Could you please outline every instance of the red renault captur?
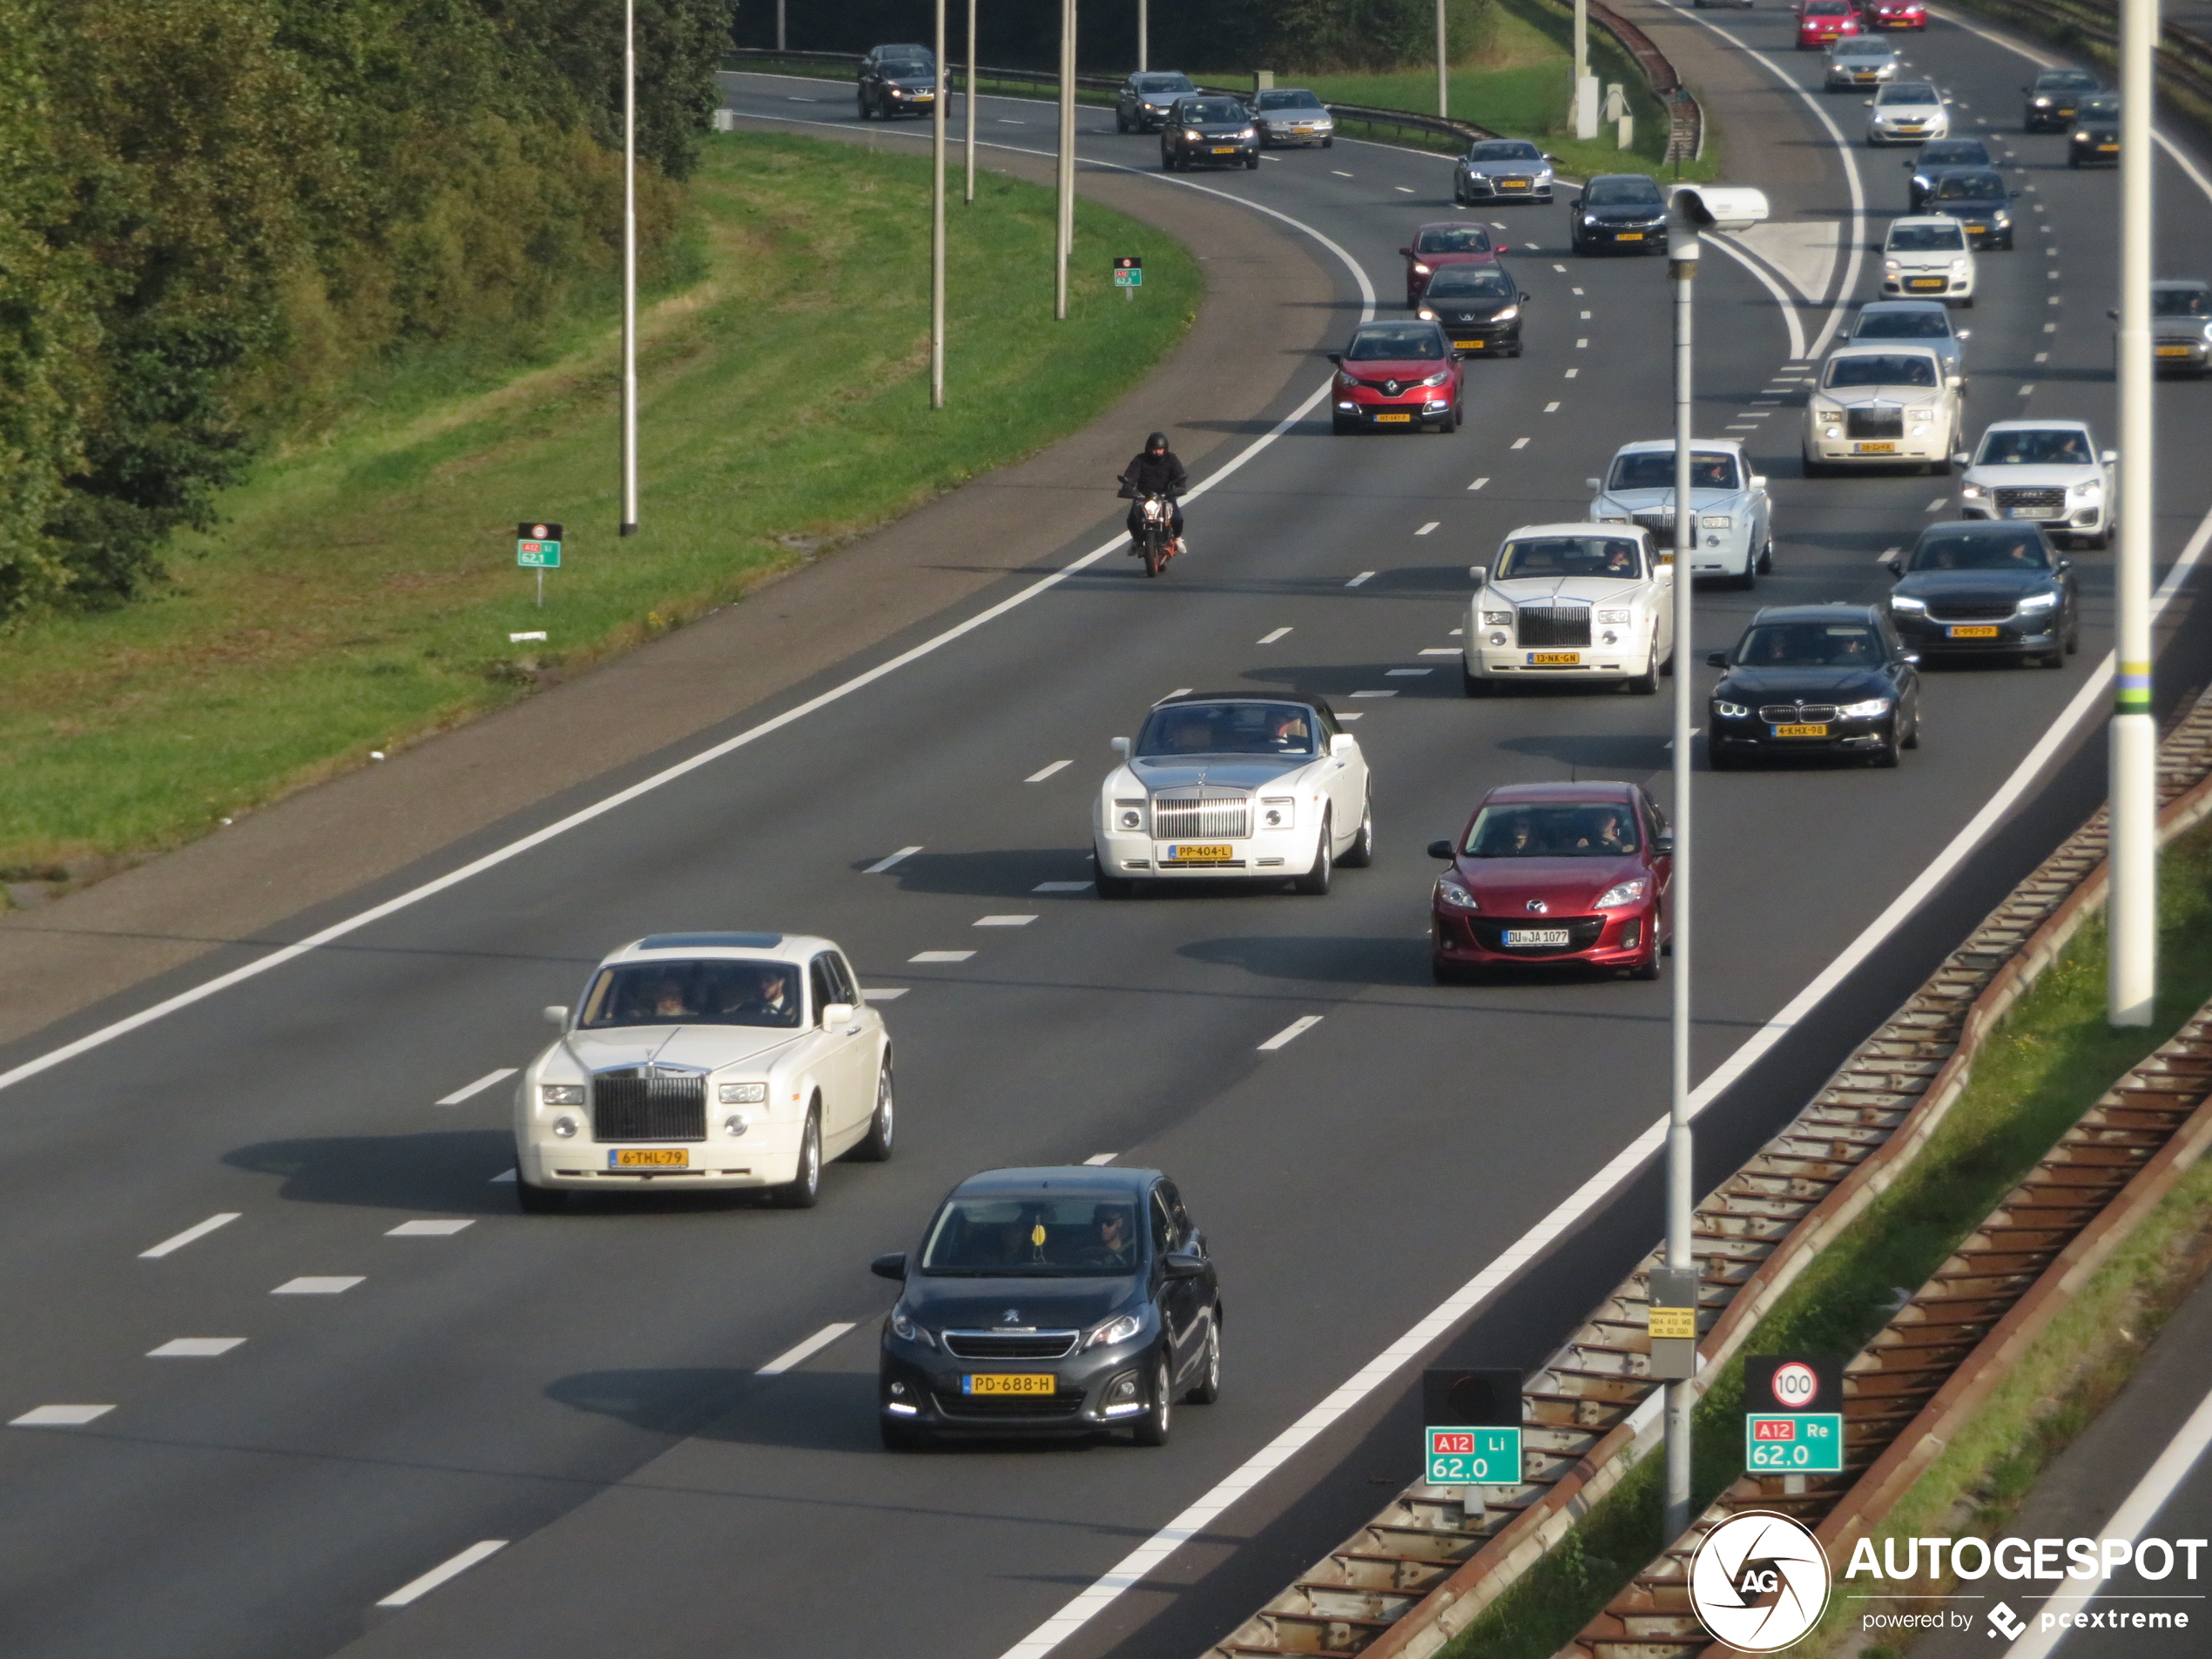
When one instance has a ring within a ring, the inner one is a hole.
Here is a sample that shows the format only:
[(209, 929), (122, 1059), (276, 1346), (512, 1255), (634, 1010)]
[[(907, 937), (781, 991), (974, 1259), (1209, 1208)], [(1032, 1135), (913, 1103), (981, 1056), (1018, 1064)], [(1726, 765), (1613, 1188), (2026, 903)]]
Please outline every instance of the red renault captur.
[(1452, 864), (1436, 883), (1432, 902), (1432, 963), (1438, 982), (1452, 983), (1479, 969), (1527, 963), (1566, 963), (1621, 971), (1639, 981), (1658, 979), (1662, 948), (1669, 934), (1672, 833), (1651, 798), (1637, 785), (1618, 782), (1502, 785), (1486, 794), (1459, 840), (1431, 843), (1429, 855)]
[(1461, 401), (1464, 374), (1460, 356), (1436, 321), (1373, 321), (1359, 327), (1344, 351), (1328, 354), (1339, 369), (1332, 390), (1332, 429), (1339, 435), (1373, 427), (1431, 427), (1442, 433), (1455, 430), (1464, 418)]
[(1854, 0), (1804, 0), (1798, 9), (1797, 46), (1799, 51), (1823, 49), (1836, 39), (1862, 33), (1859, 11)]

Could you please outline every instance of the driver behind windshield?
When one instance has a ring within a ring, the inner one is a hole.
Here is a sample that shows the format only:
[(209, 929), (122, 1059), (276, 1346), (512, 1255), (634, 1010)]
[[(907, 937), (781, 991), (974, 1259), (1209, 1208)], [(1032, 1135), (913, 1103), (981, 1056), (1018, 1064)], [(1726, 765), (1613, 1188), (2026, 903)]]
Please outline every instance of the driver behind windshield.
[(1491, 242), (1487, 232), (1474, 226), (1453, 226), (1427, 230), (1420, 235), (1415, 251), (1420, 253), (1479, 253), (1491, 251)]
[(787, 963), (754, 959), (713, 959), (692, 961), (634, 962), (603, 968), (588, 993), (578, 1022), (580, 1029), (634, 1025), (695, 1023), (791, 1028), (799, 1022), (800, 998), (795, 969)]
[(1913, 570), (2045, 570), (2050, 567), (2040, 538), (2031, 531), (2014, 529), (1992, 534), (1939, 536), (1930, 537), (1916, 548), (1909, 568)]
[(2019, 430), (1990, 433), (1980, 463), (2067, 465), (2087, 465), (2092, 460), (2080, 433), (2064, 428), (2049, 430)]
[(1870, 631), (1862, 625), (1808, 623), (1766, 624), (1750, 631), (1737, 657), (1738, 664), (1752, 667), (1858, 667), (1872, 665), (1879, 658)]
[(1148, 758), (1201, 754), (1308, 755), (1314, 752), (1314, 732), (1310, 711), (1302, 705), (1253, 702), (1172, 705), (1154, 711), (1135, 746), (1137, 756)]
[(1347, 361), (1434, 361), (1449, 355), (1440, 334), (1433, 323), (1366, 327), (1356, 333), (1345, 355)]
[(1466, 852), (1476, 858), (1615, 856), (1635, 853), (1640, 845), (1634, 818), (1626, 806), (1615, 803), (1496, 806), (1484, 807), (1467, 840)]
[(1508, 543), (1500, 558), (1496, 576), (1499, 580), (1550, 577), (1635, 576), (1639, 572), (1635, 543), (1624, 539), (1575, 536), (1532, 538)]

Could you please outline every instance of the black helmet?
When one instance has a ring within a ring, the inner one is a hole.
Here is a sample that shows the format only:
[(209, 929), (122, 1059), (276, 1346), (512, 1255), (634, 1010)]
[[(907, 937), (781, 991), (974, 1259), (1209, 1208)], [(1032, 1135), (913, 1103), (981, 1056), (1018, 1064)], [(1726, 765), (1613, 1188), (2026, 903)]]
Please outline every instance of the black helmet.
[(1169, 442), (1167, 436), (1163, 433), (1156, 431), (1148, 436), (1144, 447), (1147, 451), (1159, 451), (1167, 449)]

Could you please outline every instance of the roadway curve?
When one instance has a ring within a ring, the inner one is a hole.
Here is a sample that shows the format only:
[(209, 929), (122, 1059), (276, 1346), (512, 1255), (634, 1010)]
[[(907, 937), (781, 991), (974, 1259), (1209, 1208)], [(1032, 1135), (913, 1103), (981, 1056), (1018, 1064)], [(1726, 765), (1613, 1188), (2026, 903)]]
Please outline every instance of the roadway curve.
[[(1428, 1352), (1497, 1364), (1538, 1360), (1657, 1233), (1656, 1182), (1599, 1178), (1664, 1108), (1666, 988), (1544, 981), (1444, 990), (1426, 979), (1422, 847), (1490, 783), (1579, 772), (1666, 783), (1665, 700), (1592, 694), (1463, 702), (1447, 657), (1471, 563), (1515, 523), (1569, 514), (1615, 445), (1667, 429), (1664, 292), (1658, 262), (1568, 260), (1560, 207), (1501, 214), (1534, 306), (1527, 358), (1479, 365), (1461, 435), (1335, 441), (1311, 415), (1193, 506), (1195, 558), (1149, 583), (1116, 552), (889, 674), (463, 881), (0, 1091), (0, 1184), (9, 1251), (0, 1420), (47, 1405), (112, 1405), (90, 1424), (0, 1433), (0, 1592), (24, 1659), (418, 1654), (1006, 1653), (1548, 1220), (1556, 1238)], [(1834, 1062), (2102, 793), (2094, 718), (2079, 719), (1970, 848), (1952, 844), (2062, 714), (2101, 706), (2087, 681), (2108, 644), (2108, 556), (2084, 556), (2085, 648), (2066, 671), (1932, 674), (1925, 745), (1894, 773), (1804, 770), (1703, 781), (1698, 1072), (1762, 1043), (1707, 1091), (1701, 1159), (1714, 1179), (1797, 1108)], [(668, 925), (770, 925), (840, 937), (873, 986), (894, 986), (905, 1136), (891, 1165), (833, 1169), (821, 1208), (801, 1215), (666, 1201), (524, 1221), (509, 1211), (504, 1090), (431, 1104), (536, 1046), (535, 1008), (568, 997), (604, 947)], [(975, 1167), (1106, 1154), (1173, 1170), (1222, 1259), (1230, 1315), (1227, 1399), (1181, 1414), (1174, 1445), (881, 1453), (871, 1416), (873, 1325), (890, 1298), (865, 1262), (906, 1244), (945, 1186)], [(1085, 875), (1085, 804), (1114, 735), (1177, 686), (1298, 687), (1354, 709), (1377, 774), (1380, 856), (1326, 899), (1191, 895), (1112, 906), (1037, 886)], [(1069, 1656), (1194, 1653), (1364, 1516), (1413, 1465), (1410, 1372), (1385, 1369), (1259, 1485), (1058, 1648)], [(1792, 340), (1765, 281), (1715, 258), (1703, 284), (1701, 422), (1715, 430), (1775, 401), (1755, 442), (1778, 493), (1778, 569), (1757, 595), (1701, 595), (1697, 650), (1726, 644), (1758, 603), (1878, 596), (1874, 556), (1926, 518), (1939, 481), (1797, 479)], [(2058, 138), (2012, 140), (2052, 235), (1986, 259), (1973, 414), (2086, 414), (2108, 430), (2109, 181), (2065, 172)], [(1289, 215), (1345, 248), (1387, 300), (1405, 228), (1449, 212), (1445, 161), (1348, 143), (1196, 182)], [(1712, 102), (1745, 174), (1798, 214), (1849, 214), (1851, 179), (1809, 102), (1690, 20), (1653, 23)], [(2000, 43), (1941, 23), (1909, 53), (2005, 132), (2022, 66)], [(2166, 388), (2168, 561), (2204, 511), (2212, 444), (2191, 385)], [(1013, 577), (722, 728), (784, 712), (1022, 587)], [(842, 87), (732, 77), (743, 117), (853, 125)], [(2163, 253), (2175, 270), (2212, 268), (2212, 212), (2169, 166)], [(1779, 10), (1712, 15), (1790, 82), (1810, 79)], [(2162, 703), (2205, 681), (2212, 644), (2180, 630), (2187, 598), (2167, 613)], [(474, 1543), (515, 1541), (402, 1610), (372, 1604)], [(1154, 149), (1085, 111), (1085, 158), (1144, 168)], [(992, 101), (993, 138), (1037, 148), (1049, 132), (1038, 105)], [(629, 767), (511, 821), (518, 835), (637, 778)], [(1870, 204), (1894, 210), (1899, 157), (1857, 152)], [(293, 938), (398, 892), (386, 881), (296, 920)], [(1064, 565), (1114, 533), (1103, 481), (1097, 522), (1038, 561)], [(856, 1326), (780, 1376), (758, 1369), (828, 1324)], [(144, 1358), (181, 1337), (246, 1338), (219, 1358)], [(155, 1260), (138, 1252), (213, 1213), (242, 1217)], [(271, 1298), (294, 1275), (361, 1277), (339, 1295)], [(1931, 868), (1944, 879), (1900, 926), (1875, 924)], [(125, 1014), (214, 969), (204, 965), (111, 1001)], [(480, 836), (418, 867), (436, 875), (496, 844)], [(387, 1237), (396, 1224), (467, 1219), (457, 1234)], [(1325, 1017), (1279, 1052), (1257, 1045), (1306, 1015)], [(1220, 410), (1163, 408), (1163, 423), (1204, 429)], [(45, 1052), (37, 1035), (0, 1051), (0, 1071)], [(1338, 266), (1336, 306), (1356, 315), (1359, 285)], [(1015, 910), (1033, 924), (976, 933), (979, 916)], [(948, 947), (978, 953), (953, 967), (908, 961)], [(1828, 995), (1792, 1005), (1839, 958)]]

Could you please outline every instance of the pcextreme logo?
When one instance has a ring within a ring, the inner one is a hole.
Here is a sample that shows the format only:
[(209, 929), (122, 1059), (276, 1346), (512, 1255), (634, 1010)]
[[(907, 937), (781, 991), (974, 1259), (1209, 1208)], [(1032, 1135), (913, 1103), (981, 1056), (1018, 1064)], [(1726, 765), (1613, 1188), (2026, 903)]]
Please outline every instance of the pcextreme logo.
[(1832, 1580), (1822, 1545), (1810, 1530), (1788, 1515), (1748, 1509), (1732, 1515), (1708, 1533), (1691, 1558), (1688, 1589), (1694, 1610), (1709, 1632), (1721, 1642), (1748, 1653), (1771, 1653), (1793, 1645), (1814, 1628), (1824, 1611)]

